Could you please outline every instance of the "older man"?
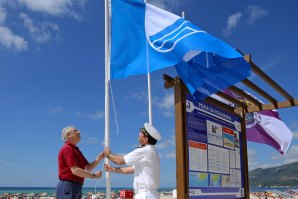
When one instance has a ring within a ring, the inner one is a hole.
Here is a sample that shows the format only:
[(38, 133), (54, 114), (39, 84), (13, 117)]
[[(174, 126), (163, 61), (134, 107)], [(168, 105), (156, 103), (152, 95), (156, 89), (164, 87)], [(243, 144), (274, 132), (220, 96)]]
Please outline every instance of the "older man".
[(89, 163), (83, 155), (77, 146), (77, 145), (81, 139), (80, 135), (80, 131), (73, 126), (67, 126), (62, 131), (62, 139), (65, 143), (58, 154), (59, 180), (56, 190), (56, 199), (81, 199), (82, 195), (82, 186), (85, 178), (100, 178), (103, 172), (99, 171), (93, 173), (91, 172), (99, 163), (104, 157), (104, 153), (100, 153), (97, 157), (93, 162)]
[(107, 158), (113, 162), (119, 165), (125, 164), (129, 167), (115, 168), (105, 164), (105, 169), (110, 172), (114, 172), (122, 174), (129, 174), (134, 173), (134, 183), (133, 183), (135, 194), (135, 199), (158, 199), (159, 195), (158, 191), (160, 180), (160, 162), (159, 157), (156, 151), (154, 146), (161, 137), (160, 133), (149, 123), (145, 123), (143, 128), (140, 129), (138, 140), (140, 144), (139, 147), (128, 154), (124, 156), (116, 155), (112, 154), (109, 148), (105, 148), (104, 153)]

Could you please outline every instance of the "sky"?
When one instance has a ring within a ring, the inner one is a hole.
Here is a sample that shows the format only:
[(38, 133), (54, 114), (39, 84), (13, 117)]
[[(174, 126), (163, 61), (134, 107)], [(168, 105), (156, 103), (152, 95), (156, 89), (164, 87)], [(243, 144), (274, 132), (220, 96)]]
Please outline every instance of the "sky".
[[(89, 161), (93, 161), (103, 149), (104, 129), (104, 0), (62, 0), (58, 1), (46, 0), (0, 0), (0, 150), (0, 187), (19, 186), (55, 187), (57, 183), (57, 155), (63, 143), (61, 139), (61, 129), (72, 124), (80, 130), (82, 139), (78, 146)], [(298, 2), (293, 0), (285, 2), (264, 0), (241, 1), (189, 0), (150, 0), (153, 4), (178, 15), (185, 11), (185, 18), (209, 33), (225, 41), (246, 54), (251, 54), (254, 62), (293, 96), (298, 99), (298, 67), (297, 54), (298, 38), (297, 14)], [(133, 150), (138, 144), (138, 131), (148, 120), (147, 80), (145, 74), (118, 80), (111, 80), (112, 89), (110, 114), (110, 144), (112, 152), (116, 154), (124, 154)], [(156, 146), (161, 159), (161, 187), (175, 187), (176, 181), (174, 97), (173, 89), (164, 89), (162, 75), (166, 73), (173, 77), (177, 75), (174, 67), (152, 72), (153, 125), (161, 132), (163, 138)], [(293, 139), (287, 154), (283, 156), (269, 146), (248, 142), (249, 169), (264, 168), (281, 165), (298, 160), (298, 107), (278, 110), (281, 117), (293, 133)], [(134, 176), (111, 174), (111, 187), (131, 187)], [(279, 100), (285, 100), (263, 83), (255, 74), (248, 78)], [(105, 187), (105, 176), (98, 180), (88, 179), (84, 182), (86, 187)], [(102, 162), (96, 169), (101, 170)], [(238, 86), (245, 89), (243, 85)]]

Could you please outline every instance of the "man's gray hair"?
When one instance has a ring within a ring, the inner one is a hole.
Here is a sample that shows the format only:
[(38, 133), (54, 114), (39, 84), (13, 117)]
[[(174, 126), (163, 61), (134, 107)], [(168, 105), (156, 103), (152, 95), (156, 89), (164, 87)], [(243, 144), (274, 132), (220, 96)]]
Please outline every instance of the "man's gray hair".
[(68, 126), (62, 129), (62, 139), (64, 142), (68, 141), (67, 134), (68, 133), (69, 133), (71, 129), (75, 129), (75, 127), (73, 126)]

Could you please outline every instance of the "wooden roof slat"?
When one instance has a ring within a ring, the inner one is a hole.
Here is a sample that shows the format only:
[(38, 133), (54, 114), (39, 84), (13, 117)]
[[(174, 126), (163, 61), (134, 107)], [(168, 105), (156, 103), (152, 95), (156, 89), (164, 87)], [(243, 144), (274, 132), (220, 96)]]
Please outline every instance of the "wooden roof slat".
[[(246, 113), (262, 111), (271, 110), (275, 109), (286, 108), (294, 106), (298, 106), (298, 99), (293, 99), (295, 100), (289, 101), (278, 102), (275, 104), (263, 104), (260, 106), (256, 106), (248, 107), (244, 109)], [(234, 111), (236, 112), (240, 112), (240, 109), (242, 108), (236, 108), (239, 109)], [(294, 105), (293, 103), (294, 101)]]
[(241, 82), (245, 85), (252, 89), (256, 92), (258, 93), (269, 101), (274, 104), (278, 102), (276, 99), (275, 99), (270, 95), (263, 90), (259, 87), (249, 80), (247, 79), (245, 79)]
[(252, 68), (253, 72), (255, 73), (260, 77), (273, 88), (277, 91), (288, 100), (290, 101), (294, 99), (291, 95), (278, 84), (259, 68), (256, 64), (251, 61), (250, 61)]
[[(220, 101), (211, 97), (208, 97), (203, 100), (206, 102), (212, 104), (219, 107), (220, 108), (229, 112), (239, 115), (243, 118), (243, 112), (246, 113), (254, 112), (284, 108), (295, 106), (298, 106), (298, 99), (293, 99), (281, 102), (276, 101), (274, 98), (270, 99), (271, 96), (248, 80), (245, 80), (241, 83), (243, 83), (254, 90), (267, 99), (271, 102), (275, 102), (274, 103), (268, 104), (263, 104), (239, 88), (235, 86), (231, 86), (230, 89), (244, 98), (250, 101), (252, 106), (249, 106), (249, 105), (245, 103), (241, 103), (241, 101), (234, 98), (220, 91), (216, 94), (221, 97), (237, 105), (240, 108), (235, 108)], [(179, 76), (173, 78), (165, 74), (164, 73), (163, 78), (165, 80), (164, 84), (167, 89), (176, 85), (182, 81)], [(245, 57), (246, 59), (250, 59), (246, 56)]]
[(274, 89), (278, 92), (284, 97), (288, 100), (294, 105), (294, 98), (285, 90), (278, 84), (269, 76), (264, 72), (251, 60), (251, 56), (249, 55), (245, 55), (239, 49), (235, 49), (239, 52), (243, 55), (244, 55), (244, 58), (248, 63), (250, 63), (252, 70), (252, 71), (262, 79)]

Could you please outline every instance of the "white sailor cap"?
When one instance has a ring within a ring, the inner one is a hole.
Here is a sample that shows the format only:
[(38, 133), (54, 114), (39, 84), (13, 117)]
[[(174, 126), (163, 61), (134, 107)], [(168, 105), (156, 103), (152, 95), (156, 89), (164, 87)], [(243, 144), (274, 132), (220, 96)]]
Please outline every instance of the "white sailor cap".
[[(161, 136), (157, 129), (150, 124), (148, 123), (144, 123), (144, 128), (141, 129), (141, 131), (147, 135), (149, 134), (151, 137), (158, 141), (161, 140)], [(143, 131), (144, 130), (146, 131)]]

